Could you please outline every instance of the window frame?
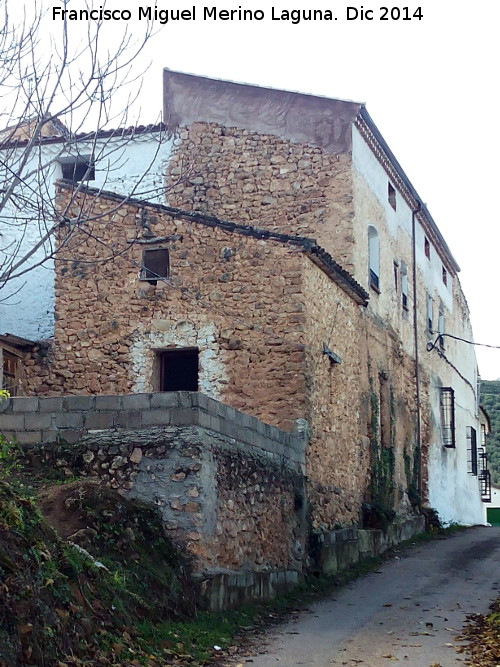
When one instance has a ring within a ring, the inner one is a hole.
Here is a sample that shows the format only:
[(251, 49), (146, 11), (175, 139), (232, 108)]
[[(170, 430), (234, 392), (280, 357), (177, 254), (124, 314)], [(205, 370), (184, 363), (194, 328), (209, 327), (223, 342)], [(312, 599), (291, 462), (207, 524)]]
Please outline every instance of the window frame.
[[(162, 281), (170, 277), (170, 253), (168, 247), (160, 246), (151, 247), (143, 248), (142, 252), (141, 267), (139, 277), (140, 281), (147, 282), (153, 285), (157, 284), (158, 280)], [(151, 254), (160, 252), (165, 253), (165, 261), (164, 263), (165, 269), (162, 273), (155, 269), (153, 264), (146, 259), (149, 253), (151, 260)]]
[(455, 393), (452, 387), (440, 387), (440, 402), (441, 424), (441, 431), (442, 443), (445, 448), (453, 449), (456, 448), (455, 419)]

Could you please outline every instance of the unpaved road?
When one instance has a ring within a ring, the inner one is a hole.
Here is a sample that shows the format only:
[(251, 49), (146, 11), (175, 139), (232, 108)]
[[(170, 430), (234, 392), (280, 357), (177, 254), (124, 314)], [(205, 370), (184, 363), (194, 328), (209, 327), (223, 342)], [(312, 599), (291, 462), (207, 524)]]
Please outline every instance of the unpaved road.
[(339, 665), (370, 667), (386, 667), (397, 662), (414, 667), (428, 667), (432, 665), (455, 667), (465, 663), (465, 655), (457, 653), (455, 637), (464, 624), (467, 614), (485, 612), (500, 591), (500, 528), (478, 527), (445, 539), (437, 540), (402, 552), (400, 558), (383, 563), (379, 570), (362, 577), (335, 593), (334, 597), (316, 604), (285, 625), (272, 629), (261, 647), (253, 649), (254, 654), (239, 658), (239, 662), (250, 667), (286, 667), (298, 665), (320, 667)]

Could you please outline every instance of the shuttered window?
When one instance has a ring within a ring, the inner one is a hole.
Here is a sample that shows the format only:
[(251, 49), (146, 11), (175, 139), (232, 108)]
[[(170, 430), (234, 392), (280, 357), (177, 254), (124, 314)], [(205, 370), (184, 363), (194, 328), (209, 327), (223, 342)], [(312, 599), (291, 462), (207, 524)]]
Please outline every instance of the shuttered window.
[(169, 277), (169, 254), (168, 249), (162, 248), (156, 248), (154, 249), (148, 249), (144, 250), (141, 272), (140, 276), (141, 280), (147, 281), (152, 284), (156, 285), (158, 279)]

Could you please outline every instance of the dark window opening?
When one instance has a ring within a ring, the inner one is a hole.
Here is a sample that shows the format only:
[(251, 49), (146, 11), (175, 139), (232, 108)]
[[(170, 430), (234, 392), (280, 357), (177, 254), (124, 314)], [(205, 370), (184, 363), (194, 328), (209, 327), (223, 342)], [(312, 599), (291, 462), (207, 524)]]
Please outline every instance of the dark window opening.
[(15, 396), (17, 393), (17, 368), (18, 358), (14, 355), (4, 350), (3, 351), (3, 364), (2, 385), (2, 389), (8, 391), (11, 396)]
[(398, 279), (399, 267), (397, 262), (395, 260), (393, 263), (394, 278), (394, 282), (396, 293), (398, 289)]
[(445, 267), (442, 267), (442, 280), (445, 286), (447, 285), (447, 272)]
[(454, 390), (450, 387), (443, 387), (441, 390), (441, 406), (441, 425), (443, 445), (448, 448), (455, 448), (455, 417), (454, 394)]
[(95, 180), (95, 166), (90, 156), (80, 156), (75, 158), (60, 158), (59, 162), (61, 165), (63, 179), (71, 181), (75, 183), (84, 180)]
[(379, 276), (371, 269), (370, 268), (369, 274), (370, 282), (370, 286), (380, 293), (379, 278)]
[(468, 453), (468, 465), (469, 469), (468, 472), (475, 476), (479, 475), (478, 474), (478, 458), (477, 437), (476, 430), (472, 427), (467, 427)]
[(408, 312), (408, 276), (406, 264), (402, 261), (401, 268), (401, 282), (402, 302), (403, 310)]
[(429, 241), (425, 236), (424, 241), (424, 247), (425, 255), (429, 260), (430, 258), (430, 245)]
[(394, 187), (392, 186), (390, 182), (388, 184), (388, 201), (392, 208), (396, 211), (396, 191)]
[(183, 349), (176, 349), (159, 352), (160, 364), (160, 391), (164, 392), (175, 391), (198, 391), (199, 355), (198, 349), (194, 348), (187, 348)]
[(168, 249), (162, 248), (157, 248), (155, 249), (148, 249), (143, 251), (142, 266), (140, 275), (140, 279), (148, 282), (153, 285), (157, 284), (158, 279), (169, 277), (169, 253)]

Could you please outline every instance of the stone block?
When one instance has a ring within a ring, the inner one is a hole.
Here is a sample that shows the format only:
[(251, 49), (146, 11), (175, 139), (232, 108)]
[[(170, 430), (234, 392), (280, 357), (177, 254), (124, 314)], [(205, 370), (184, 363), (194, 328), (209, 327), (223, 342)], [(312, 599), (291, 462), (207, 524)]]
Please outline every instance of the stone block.
[(172, 414), (177, 411), (182, 410), (178, 408), (176, 409), (159, 409), (144, 411), (142, 414), (142, 425), (144, 426), (167, 425), (171, 423), (179, 423), (172, 419)]
[(122, 397), (115, 395), (101, 395), (95, 397), (95, 409), (99, 411), (121, 410), (122, 406)]
[(151, 409), (162, 408), (167, 408), (180, 407), (180, 404), (178, 392), (164, 392), (160, 393), (155, 393), (151, 395)]
[[(67, 413), (60, 413), (55, 415), (55, 427), (62, 429), (83, 429), (84, 425), (84, 412), (69, 412)], [(51, 424), (41, 427), (44, 428), (49, 428)]]
[(146, 410), (150, 409), (151, 405), (152, 394), (129, 394), (122, 396), (122, 406), (124, 410)]
[(85, 428), (91, 430), (96, 430), (112, 428), (115, 424), (115, 419), (116, 413), (112, 412), (90, 412), (85, 415)]
[(94, 408), (94, 403), (95, 397), (86, 395), (73, 395), (71, 396), (66, 396), (64, 399), (64, 409), (68, 411), (83, 411), (90, 410)]
[(39, 408), (39, 399), (36, 397), (21, 397), (12, 399), (12, 413), (23, 412), (37, 412)]
[(48, 413), (40, 414), (34, 413), (32, 414), (25, 414), (25, 429), (28, 431), (39, 431), (45, 429), (49, 429), (51, 426), (52, 415)]
[(142, 416), (143, 412), (139, 410), (132, 410), (128, 411), (120, 411), (116, 413), (115, 426), (123, 428), (140, 428), (142, 425)]
[(39, 431), (28, 431), (18, 432), (16, 438), (17, 442), (21, 445), (34, 444), (43, 442), (42, 432), (38, 430)]
[(13, 431), (20, 431), (24, 430), (24, 414), (11, 415), (7, 414), (2, 414), (0, 417), (0, 431), (12, 430)]
[(49, 397), (47, 398), (39, 398), (39, 408), (40, 412), (63, 412), (64, 397)]

